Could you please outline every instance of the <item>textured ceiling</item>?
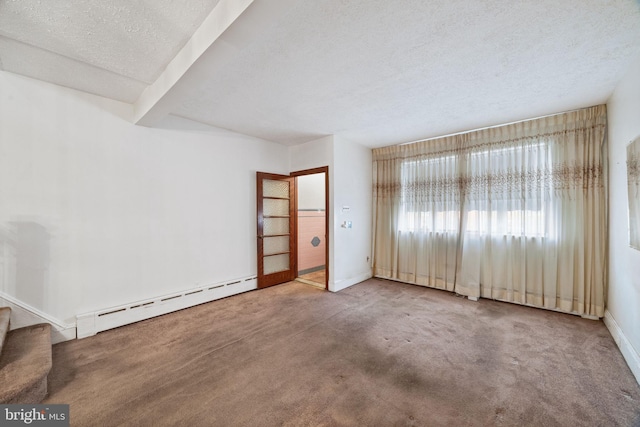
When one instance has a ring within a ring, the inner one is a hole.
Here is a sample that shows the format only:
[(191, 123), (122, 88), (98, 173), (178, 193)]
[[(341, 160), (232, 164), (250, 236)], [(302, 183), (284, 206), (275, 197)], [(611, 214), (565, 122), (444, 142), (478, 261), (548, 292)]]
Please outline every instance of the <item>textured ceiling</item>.
[[(535, 1), (469, 0), (318, 0), (312, 1), (256, 0), (209, 50), (211, 57), (222, 51), (225, 56), (211, 72), (200, 70), (180, 80), (181, 91), (171, 93), (173, 115), (287, 144), (299, 143), (332, 133), (371, 147), (388, 145), (534, 117), (605, 102), (633, 60), (640, 55), (640, 2), (636, 0), (539, 0)], [(14, 1), (0, 0), (0, 69), (133, 103), (148, 84), (153, 82), (219, 1), (167, 1), (88, 0), (69, 2), (27, 0)]]
[(156, 0), (137, 1), (125, 0), (76, 0), (72, 1), (10, 0), (0, 0), (0, 69), (127, 102), (134, 102), (147, 85), (153, 82), (220, 0), (192, 0), (188, 1)]
[(335, 1), (298, 2), (280, 22), (246, 49), (222, 72), (213, 74), (201, 84), (200, 94), (184, 102), (174, 113), (184, 117), (289, 144), (299, 143), (321, 135), (336, 134), (367, 146), (381, 146), (508, 122), (604, 102), (632, 61), (640, 52), (640, 6), (634, 0), (552, 0), (522, 1), (488, 0), (472, 2), (465, 0), (423, 1), (353, 0)]

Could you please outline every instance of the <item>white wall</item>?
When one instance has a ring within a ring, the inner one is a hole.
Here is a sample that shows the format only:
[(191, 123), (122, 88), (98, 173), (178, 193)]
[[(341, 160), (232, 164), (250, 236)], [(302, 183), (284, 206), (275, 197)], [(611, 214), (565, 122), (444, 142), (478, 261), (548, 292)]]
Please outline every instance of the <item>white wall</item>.
[[(372, 203), (372, 150), (363, 146), (335, 136), (334, 141), (334, 195), (331, 207), (335, 219), (333, 224), (334, 230), (335, 257), (333, 268), (335, 272), (333, 290), (339, 290), (367, 279), (371, 277), (370, 257), (371, 251)], [(343, 228), (344, 221), (351, 221), (352, 228)]]
[(640, 134), (640, 57), (616, 88), (608, 103), (609, 147), (609, 275), (608, 310), (605, 320), (639, 382), (640, 382), (640, 252), (629, 247), (628, 222), (628, 203), (626, 169), (626, 145)]
[(256, 274), (256, 254), (255, 171), (288, 173), (288, 148), (278, 144), (213, 128), (206, 131), (186, 131), (148, 128), (132, 125), (127, 119), (132, 112), (131, 106), (0, 71), (0, 292), (15, 298), (65, 323), (72, 323), (78, 314), (207, 284)]
[(321, 174), (304, 175), (297, 177), (297, 187), (298, 197), (297, 201), (299, 210), (324, 210), (326, 205), (325, 198), (325, 174), (319, 173)]
[[(371, 250), (372, 186), (371, 168), (372, 164), (372, 153), (370, 149), (338, 137), (329, 136), (297, 146), (291, 147), (290, 152), (291, 157), (290, 168), (294, 171), (324, 166), (329, 166), (329, 203), (330, 207), (329, 218), (329, 290), (337, 291), (372, 277), (368, 258)], [(352, 221), (352, 228), (348, 229), (341, 226), (343, 221)], [(349, 212), (343, 212), (344, 205), (349, 207)]]
[(318, 167), (329, 166), (330, 174), (333, 163), (333, 146), (334, 136), (327, 136), (302, 144), (291, 146), (289, 150), (290, 156), (290, 169), (292, 172), (316, 168)]

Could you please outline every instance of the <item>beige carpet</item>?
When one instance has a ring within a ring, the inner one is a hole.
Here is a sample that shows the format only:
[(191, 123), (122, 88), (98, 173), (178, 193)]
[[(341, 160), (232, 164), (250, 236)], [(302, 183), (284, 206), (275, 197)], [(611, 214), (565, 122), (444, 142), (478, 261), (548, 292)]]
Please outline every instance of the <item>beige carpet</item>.
[(90, 338), (55, 345), (53, 369), (49, 379), (49, 403), (70, 403), (72, 426), (335, 426), (437, 426), (441, 425), (628, 426), (640, 421), (640, 389), (602, 322), (484, 299), (474, 303), (445, 292), (380, 280), (370, 280), (334, 294), (295, 282), (236, 296), (103, 333)]
[(38, 324), (12, 330), (8, 332), (5, 345), (0, 356), (0, 404), (37, 404), (43, 400), (47, 391), (47, 376), (50, 372), (52, 364), (51, 329), (51, 324)]

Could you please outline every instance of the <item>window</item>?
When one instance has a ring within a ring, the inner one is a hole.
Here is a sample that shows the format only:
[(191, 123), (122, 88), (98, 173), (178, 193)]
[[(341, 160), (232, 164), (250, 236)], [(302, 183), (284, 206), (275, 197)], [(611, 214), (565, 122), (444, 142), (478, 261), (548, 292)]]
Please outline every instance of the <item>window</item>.
[(603, 316), (606, 291), (606, 154), (606, 105), (402, 145), (373, 149), (373, 185), (374, 207), (373, 273), (377, 276), (453, 291), (471, 297), (485, 297), (565, 311)]
[[(459, 156), (448, 154), (417, 160), (413, 159), (402, 162), (401, 179), (401, 208), (398, 227), (400, 231), (438, 233), (457, 233), (462, 225), (465, 233), (471, 236), (506, 236), (549, 237), (551, 228), (545, 210), (551, 203), (550, 199), (544, 200), (544, 187), (544, 180), (531, 180), (531, 173), (525, 169), (528, 165), (536, 170), (549, 159), (550, 151), (544, 143), (537, 142), (521, 146), (480, 150), (467, 154), (464, 169)], [(462, 182), (467, 186), (463, 195), (461, 187)], [(518, 169), (513, 164), (524, 165)]]

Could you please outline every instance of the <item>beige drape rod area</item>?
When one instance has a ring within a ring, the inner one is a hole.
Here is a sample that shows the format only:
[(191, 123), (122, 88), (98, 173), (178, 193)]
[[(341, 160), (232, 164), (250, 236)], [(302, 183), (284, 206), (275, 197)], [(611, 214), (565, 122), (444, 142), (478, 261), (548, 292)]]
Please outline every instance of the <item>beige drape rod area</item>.
[(585, 315), (603, 317), (606, 292), (607, 209), (606, 186), (606, 107), (602, 105), (558, 115), (398, 146), (380, 148), (373, 151), (373, 268), (376, 276), (452, 291), (472, 297), (490, 298)]

